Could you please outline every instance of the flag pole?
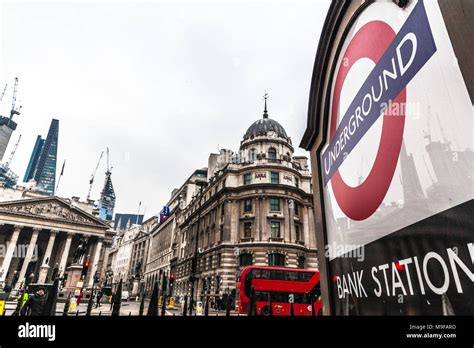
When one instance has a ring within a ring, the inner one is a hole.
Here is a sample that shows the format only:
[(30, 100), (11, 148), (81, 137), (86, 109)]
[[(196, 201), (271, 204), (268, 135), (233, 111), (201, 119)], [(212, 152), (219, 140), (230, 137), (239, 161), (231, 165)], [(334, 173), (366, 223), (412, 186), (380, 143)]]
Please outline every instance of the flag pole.
[(55, 190), (54, 195), (56, 195), (58, 190), (59, 184), (62, 176), (64, 172), (64, 169), (66, 160), (64, 160), (60, 175), (59, 176), (57, 184)]

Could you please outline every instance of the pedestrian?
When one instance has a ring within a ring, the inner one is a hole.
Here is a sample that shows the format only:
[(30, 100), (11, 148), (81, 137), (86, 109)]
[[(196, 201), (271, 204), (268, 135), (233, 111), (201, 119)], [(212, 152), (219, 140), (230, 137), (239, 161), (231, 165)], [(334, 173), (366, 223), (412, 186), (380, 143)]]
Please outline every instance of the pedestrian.
[(17, 304), (15, 309), (13, 313), (12, 312), (12, 316), (18, 316), (21, 314), (21, 310), (24, 305), (28, 299), (28, 293), (22, 288), (19, 289), (19, 294), (17, 300)]
[(95, 308), (101, 307), (101, 300), (103, 296), (103, 294), (102, 290), (99, 290), (96, 296), (96, 304)]
[(44, 315), (44, 309), (46, 302), (47, 298), (45, 294), (45, 289), (41, 287), (37, 289), (37, 290), (33, 296), (30, 296), (25, 304), (22, 308), (21, 311), (23, 315), (32, 316), (40, 316)]

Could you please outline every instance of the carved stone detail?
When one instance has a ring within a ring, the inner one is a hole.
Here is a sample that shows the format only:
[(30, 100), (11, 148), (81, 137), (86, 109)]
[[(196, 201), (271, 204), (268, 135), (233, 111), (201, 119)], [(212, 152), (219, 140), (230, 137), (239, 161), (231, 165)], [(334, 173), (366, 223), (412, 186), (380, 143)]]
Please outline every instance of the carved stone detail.
[(39, 203), (27, 203), (19, 205), (18, 204), (6, 205), (0, 205), (0, 211), (6, 211), (28, 215), (45, 217), (46, 218), (59, 219), (72, 222), (91, 224), (96, 224), (97, 222), (87, 217), (77, 213), (73, 211), (69, 208), (54, 202), (41, 202)]

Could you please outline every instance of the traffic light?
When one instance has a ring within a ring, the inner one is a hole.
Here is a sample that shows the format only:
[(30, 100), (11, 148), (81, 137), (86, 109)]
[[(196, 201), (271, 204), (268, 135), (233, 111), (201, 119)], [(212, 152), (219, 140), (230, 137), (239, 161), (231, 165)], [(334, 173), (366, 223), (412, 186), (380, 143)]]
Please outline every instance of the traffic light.
[(171, 272), (169, 278), (169, 285), (170, 289), (172, 289), (174, 285), (175, 276), (174, 273)]
[(89, 261), (85, 261), (83, 264), (83, 267), (81, 275), (81, 279), (85, 279), (86, 276), (90, 265), (90, 262)]

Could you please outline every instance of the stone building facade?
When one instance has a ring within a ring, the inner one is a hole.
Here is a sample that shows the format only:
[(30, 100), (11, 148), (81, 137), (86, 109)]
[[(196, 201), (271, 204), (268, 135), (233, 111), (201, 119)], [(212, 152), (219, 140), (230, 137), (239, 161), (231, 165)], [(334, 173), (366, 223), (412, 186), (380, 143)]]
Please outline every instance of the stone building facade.
[[(207, 168), (195, 170), (194, 172), (179, 189), (172, 190), (171, 199), (166, 203), (170, 210), (169, 216), (160, 224), (158, 224), (151, 230), (149, 240), (149, 250), (145, 270), (145, 289), (147, 293), (151, 292), (156, 281), (163, 282), (163, 279), (167, 280), (169, 286), (169, 276), (175, 273), (176, 262), (180, 250), (183, 252), (186, 245), (186, 240), (179, 240), (179, 226), (183, 219), (183, 209), (190, 204), (199, 190), (199, 183), (207, 184)], [(167, 288), (172, 292), (172, 286)], [(157, 222), (158, 218), (155, 217)]]
[[(0, 283), (18, 288), (21, 282), (27, 280), (32, 282), (43, 283), (50, 281), (55, 268), (58, 275), (67, 277), (69, 267), (74, 259), (74, 252), (82, 239), (87, 239), (87, 247), (85, 258), (90, 264), (85, 281), (85, 287), (92, 287), (95, 275), (100, 275), (102, 268), (105, 248), (110, 244), (112, 235), (109, 225), (95, 216), (92, 207), (89, 212), (82, 208), (88, 206), (75, 199), (65, 199), (54, 196), (40, 196), (33, 194), (1, 188), (0, 196), (7, 200), (0, 203), (0, 244), (3, 249), (0, 258)], [(17, 193), (22, 196), (17, 198)]]
[[(234, 290), (242, 269), (248, 265), (292, 267), (318, 269), (314, 223), (311, 178), (306, 157), (293, 156), (294, 149), (290, 138), (279, 123), (269, 118), (265, 107), (264, 116), (252, 124), (245, 133), (238, 152), (223, 150), (218, 154), (211, 154), (208, 162), (206, 186), (196, 192), (188, 203), (178, 205), (174, 217), (176, 229), (172, 237), (173, 258), (170, 263), (170, 270), (174, 275), (174, 291), (176, 295), (189, 295), (194, 284), (195, 296), (210, 295), (219, 297)], [(192, 261), (197, 249), (198, 259), (196, 272), (192, 272)]]

